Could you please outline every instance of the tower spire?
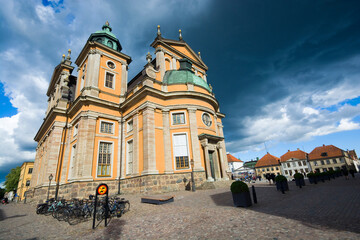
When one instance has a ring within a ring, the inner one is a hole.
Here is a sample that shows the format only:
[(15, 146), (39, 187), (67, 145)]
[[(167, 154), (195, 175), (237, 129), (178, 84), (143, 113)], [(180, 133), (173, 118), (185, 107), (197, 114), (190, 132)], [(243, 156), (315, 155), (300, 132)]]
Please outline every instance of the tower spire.
[(180, 41), (183, 40), (182, 36), (181, 29), (179, 29), (179, 39)]
[(160, 38), (161, 34), (160, 29), (160, 25), (158, 25), (157, 28), (157, 36), (159, 36)]

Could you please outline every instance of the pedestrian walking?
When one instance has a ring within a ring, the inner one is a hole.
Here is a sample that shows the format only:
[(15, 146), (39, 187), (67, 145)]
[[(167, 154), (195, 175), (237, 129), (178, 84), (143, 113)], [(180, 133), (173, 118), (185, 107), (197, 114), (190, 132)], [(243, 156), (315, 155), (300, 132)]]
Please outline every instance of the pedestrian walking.
[(350, 171), (349, 169), (349, 172), (353, 178), (355, 178), (355, 174), (354, 176), (355, 172), (352, 168)]
[(345, 168), (343, 168), (342, 171), (343, 175), (344, 175), (346, 180), (349, 180), (348, 174), (349, 174), (348, 170)]

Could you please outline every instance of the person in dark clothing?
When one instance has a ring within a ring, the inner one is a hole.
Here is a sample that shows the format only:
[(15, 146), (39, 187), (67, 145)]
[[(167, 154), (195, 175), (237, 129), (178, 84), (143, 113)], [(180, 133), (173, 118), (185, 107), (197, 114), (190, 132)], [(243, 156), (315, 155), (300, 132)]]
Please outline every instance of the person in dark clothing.
[(353, 178), (355, 178), (355, 174), (354, 176), (355, 172), (352, 168), (350, 171), (349, 169), (349, 172)]
[(344, 175), (346, 180), (348, 180), (349, 179), (348, 174), (349, 173), (347, 169), (345, 168), (343, 168), (342, 171), (343, 175)]

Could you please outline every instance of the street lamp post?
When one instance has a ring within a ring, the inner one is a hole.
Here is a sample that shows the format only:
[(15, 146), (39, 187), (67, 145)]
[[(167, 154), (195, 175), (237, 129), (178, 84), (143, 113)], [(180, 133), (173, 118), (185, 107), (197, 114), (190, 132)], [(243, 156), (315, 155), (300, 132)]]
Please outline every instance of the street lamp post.
[(47, 200), (49, 200), (49, 194), (50, 190), (51, 180), (53, 179), (53, 175), (51, 174), (50, 173), (49, 180), (49, 184), (48, 191)]
[(194, 173), (194, 161), (192, 158), (190, 162), (192, 170), (191, 171), (191, 175), (192, 187), (192, 191), (195, 192), (196, 190), (195, 186)]

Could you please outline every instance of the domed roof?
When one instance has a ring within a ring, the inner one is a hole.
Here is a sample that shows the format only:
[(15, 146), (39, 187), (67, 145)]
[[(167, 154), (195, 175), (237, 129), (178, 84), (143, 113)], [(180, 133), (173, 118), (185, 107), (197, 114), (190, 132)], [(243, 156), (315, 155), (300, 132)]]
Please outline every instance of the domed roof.
[(112, 32), (112, 28), (110, 26), (108, 21), (103, 25), (102, 30), (97, 31), (89, 36), (89, 41), (96, 41), (113, 49), (119, 52), (122, 50), (122, 47), (119, 41), (116, 37)]
[(210, 92), (212, 92), (212, 91), (207, 83), (203, 79), (198, 76), (195, 75), (191, 70), (191, 61), (187, 59), (181, 59), (180, 62), (180, 66), (179, 70), (170, 70), (166, 71), (163, 79), (163, 83), (167, 85), (176, 84), (184, 84), (189, 83), (202, 87), (206, 89)]

